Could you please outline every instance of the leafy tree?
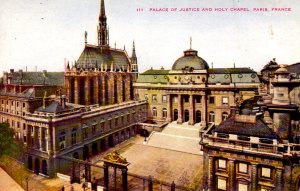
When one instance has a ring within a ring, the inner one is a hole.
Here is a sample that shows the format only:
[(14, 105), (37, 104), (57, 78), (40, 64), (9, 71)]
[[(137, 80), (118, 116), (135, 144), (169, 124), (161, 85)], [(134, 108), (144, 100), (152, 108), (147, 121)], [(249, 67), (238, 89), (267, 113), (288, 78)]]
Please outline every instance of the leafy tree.
[(15, 133), (13, 129), (9, 127), (9, 124), (7, 123), (0, 123), (0, 157), (1, 157), (5, 155), (14, 156), (14, 157), (20, 154), (21, 148), (21, 144), (18, 143), (14, 138)]

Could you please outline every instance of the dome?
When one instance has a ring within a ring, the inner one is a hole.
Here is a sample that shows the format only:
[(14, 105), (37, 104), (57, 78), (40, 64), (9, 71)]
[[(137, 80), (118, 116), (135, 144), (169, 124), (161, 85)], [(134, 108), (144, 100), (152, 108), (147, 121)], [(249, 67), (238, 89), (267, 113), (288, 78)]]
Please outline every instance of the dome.
[(289, 73), (287, 69), (285, 67), (281, 67), (275, 71), (275, 74), (288, 74)]
[(197, 55), (197, 51), (192, 49), (191, 49), (184, 51), (184, 56), (181, 57), (176, 60), (172, 67), (172, 70), (181, 70), (185, 68), (188, 68), (194, 70), (204, 70), (209, 68), (209, 67), (206, 61)]

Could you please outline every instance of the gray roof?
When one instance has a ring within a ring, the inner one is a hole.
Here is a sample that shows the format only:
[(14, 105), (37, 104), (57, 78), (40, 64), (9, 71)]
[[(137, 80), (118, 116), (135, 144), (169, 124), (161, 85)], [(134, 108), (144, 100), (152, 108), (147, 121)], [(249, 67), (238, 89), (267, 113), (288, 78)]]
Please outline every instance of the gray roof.
[(197, 55), (197, 51), (195, 50), (190, 49), (185, 51), (184, 52), (184, 56), (181, 57), (176, 60), (172, 67), (172, 70), (182, 70), (186, 68), (188, 68), (186, 69), (192, 68), (192, 70), (204, 70), (209, 68), (209, 67), (206, 61)]
[(235, 122), (234, 115), (221, 123), (220, 125), (215, 128), (215, 132), (222, 133), (231, 134), (235, 134), (240, 135), (257, 137), (264, 138), (276, 139), (277, 138), (276, 133), (265, 124), (262, 120), (258, 119), (257, 118), (256, 123), (251, 123), (239, 122)]
[(7, 92), (4, 91), (4, 88), (1, 92), (0, 90), (0, 95), (5, 96), (10, 96), (22, 98), (27, 98), (27, 99), (31, 98), (35, 98), (36, 96), (36, 92), (34, 88), (29, 88), (24, 91), (20, 93), (14, 93), (13, 91)]
[(76, 68), (100, 68), (102, 63), (103, 64), (107, 64), (108, 69), (110, 69), (112, 62), (117, 69), (122, 69), (127, 70), (128, 65), (130, 65), (130, 61), (128, 56), (125, 51), (116, 49), (113, 49), (108, 47), (104, 47), (101, 50), (98, 46), (86, 45), (78, 60), (77, 59)]
[(293, 64), (286, 67), (286, 69), (289, 71), (287, 72), (293, 73), (300, 74), (300, 62)]
[(49, 105), (44, 108), (43, 106), (39, 107), (36, 111), (40, 112), (51, 113), (57, 113), (70, 110), (73, 107), (69, 106), (66, 106), (64, 109), (62, 106), (59, 102), (55, 101), (52, 101)]
[(208, 83), (259, 83), (260, 81), (258, 76), (257, 73), (249, 68), (215, 68), (213, 69), (209, 69), (208, 72), (209, 74), (208, 79)]
[(3, 77), (3, 83), (6, 84), (8, 83), (8, 79), (5, 78), (8, 77), (10, 80), (10, 84), (21, 85), (48, 85), (63, 86), (64, 84), (64, 72), (45, 72), (47, 71), (39, 72), (29, 72), (19, 71), (17, 72), (7, 73), (7, 76), (5, 74)]

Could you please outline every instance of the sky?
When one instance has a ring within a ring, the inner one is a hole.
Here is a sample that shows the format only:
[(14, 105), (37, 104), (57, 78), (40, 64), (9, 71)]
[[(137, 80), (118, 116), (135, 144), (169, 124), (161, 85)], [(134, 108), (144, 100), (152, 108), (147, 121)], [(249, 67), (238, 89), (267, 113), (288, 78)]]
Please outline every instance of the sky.
[[(300, 61), (300, 3), (296, 0), (125, 0), (105, 0), (106, 12), (110, 38), (110, 46), (125, 49), (130, 56), (132, 51), (132, 42), (135, 41), (140, 73), (152, 67), (170, 69), (177, 58), (183, 56), (183, 51), (190, 48), (190, 36), (192, 39), (192, 48), (198, 51), (198, 55), (204, 59), (212, 68), (212, 62), (214, 68), (229, 67), (250, 67), (259, 72), (273, 57), (281, 64), (292, 64)], [(58, 71), (64, 71), (65, 60), (69, 60), (71, 64), (78, 59), (84, 48), (84, 32), (88, 31), (88, 44), (96, 44), (97, 40), (96, 32), (98, 21), (100, 5), (100, 0), (7, 0), (0, 3), (0, 72), (7, 71), (12, 68), (16, 70), (21, 69), (31, 71), (37, 70)], [(271, 8), (290, 8), (290, 11), (275, 11)], [(232, 11), (233, 8), (246, 8), (250, 11)], [(253, 8), (261, 8), (269, 11), (254, 11)], [(181, 8), (190, 8), (195, 10), (180, 11)], [(224, 8), (225, 11), (216, 11), (215, 8)], [(157, 11), (161, 8), (169, 11)]]

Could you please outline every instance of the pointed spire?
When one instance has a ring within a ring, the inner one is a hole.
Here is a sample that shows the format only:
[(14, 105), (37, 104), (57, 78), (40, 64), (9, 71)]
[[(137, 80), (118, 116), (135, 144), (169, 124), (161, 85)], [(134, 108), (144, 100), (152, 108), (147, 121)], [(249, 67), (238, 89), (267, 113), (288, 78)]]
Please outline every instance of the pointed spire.
[(67, 63), (67, 68), (66, 66), (67, 70), (70, 70), (69, 60)]
[(190, 37), (190, 49), (192, 49), (192, 37)]
[(87, 31), (85, 31), (85, 44), (87, 44), (87, 37), (88, 35)]
[(132, 54), (132, 58), (136, 58), (135, 44), (135, 41), (133, 39), (133, 45)]
[(105, 13), (105, 9), (104, 0), (101, 0), (100, 5), (100, 12), (99, 19), (98, 36), (98, 46), (108, 46), (108, 36), (107, 22), (107, 18)]

